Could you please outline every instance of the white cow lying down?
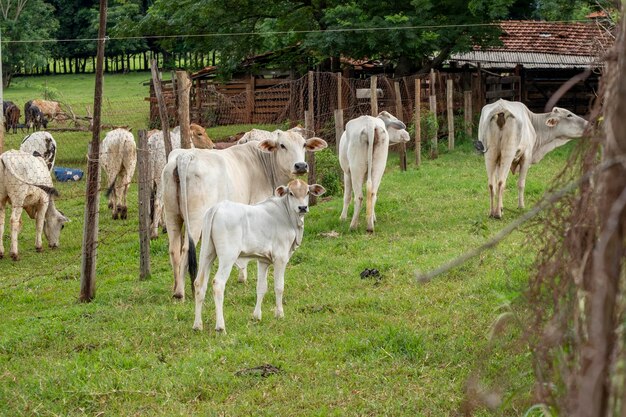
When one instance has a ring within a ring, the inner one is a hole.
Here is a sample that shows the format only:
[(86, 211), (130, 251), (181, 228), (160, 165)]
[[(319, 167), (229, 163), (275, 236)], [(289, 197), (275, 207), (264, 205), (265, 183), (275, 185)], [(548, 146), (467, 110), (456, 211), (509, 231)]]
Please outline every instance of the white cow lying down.
[(389, 144), (404, 143), (410, 140), (405, 124), (389, 113), (383, 110), (377, 117), (363, 116), (353, 119), (348, 122), (340, 140), (339, 153), (339, 159), (344, 175), (344, 203), (340, 219), (345, 221), (350, 202), (354, 194), (354, 212), (350, 226), (351, 230), (358, 226), (358, 220), (363, 198), (363, 179), (367, 178), (366, 186), (367, 190), (366, 211), (368, 232), (374, 232), (375, 212), (375, 206), (377, 198), (377, 193), (386, 165)]
[(18, 245), (18, 235), (21, 228), (21, 220), (22, 208), (26, 211), (28, 215), (36, 221), (36, 233), (35, 248), (39, 253), (42, 249), (42, 232), (44, 233), (51, 248), (58, 247), (61, 229), (69, 219), (56, 209), (53, 197), (59, 194), (53, 187), (51, 176), (47, 166), (43, 159), (24, 152), (12, 150), (0, 155), (0, 258), (4, 257), (4, 247), (3, 243), (5, 214), (5, 207), (8, 202), (12, 205), (11, 220), (11, 240), (10, 255), (13, 260), (19, 260)]
[[(274, 282), (276, 302), (276, 316), (282, 318), (284, 314), (282, 302), (285, 269), (292, 254), (301, 245), (304, 229), (304, 216), (309, 210), (308, 202), (310, 194), (317, 196), (322, 195), (326, 190), (319, 184), (308, 185), (304, 181), (297, 179), (289, 182), (288, 186), (280, 186), (275, 191), (276, 197), (271, 197), (255, 205), (249, 205), (227, 201), (223, 201), (215, 205), (206, 212), (203, 222), (199, 269), (195, 282), (195, 319), (193, 328), (200, 331), (203, 327), (201, 314), (209, 279), (209, 273), (214, 260), (219, 257), (219, 266), (213, 281), (213, 290), (216, 313), (216, 331), (225, 331), (223, 311), (224, 289), (233, 266), (238, 259), (257, 259), (259, 263), (257, 289), (257, 300), (253, 315), (254, 319), (261, 320), (261, 304), (267, 289), (267, 272), (270, 264), (274, 264)], [(194, 251), (192, 240), (188, 251)]]
[(573, 138), (582, 136), (588, 122), (584, 119), (565, 109), (556, 107), (549, 113), (536, 114), (532, 112), (521, 102), (513, 102), (500, 99), (493, 103), (485, 105), (481, 112), (478, 131), (478, 148), (484, 148), (490, 198), (490, 216), (498, 219), (502, 218), (503, 202), (503, 195), (509, 170), (514, 174), (519, 172), (518, 187), (518, 208), (524, 208), (524, 193), (526, 177), (531, 164), (537, 163), (550, 151), (566, 143)]

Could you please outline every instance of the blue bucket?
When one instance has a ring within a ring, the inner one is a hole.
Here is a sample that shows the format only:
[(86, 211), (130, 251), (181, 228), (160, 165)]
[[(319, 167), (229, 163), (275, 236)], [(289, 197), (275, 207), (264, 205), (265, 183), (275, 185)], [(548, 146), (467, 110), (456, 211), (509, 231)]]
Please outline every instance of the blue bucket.
[(63, 182), (68, 181), (79, 181), (83, 175), (83, 171), (79, 169), (74, 168), (58, 167), (53, 168), (56, 179)]

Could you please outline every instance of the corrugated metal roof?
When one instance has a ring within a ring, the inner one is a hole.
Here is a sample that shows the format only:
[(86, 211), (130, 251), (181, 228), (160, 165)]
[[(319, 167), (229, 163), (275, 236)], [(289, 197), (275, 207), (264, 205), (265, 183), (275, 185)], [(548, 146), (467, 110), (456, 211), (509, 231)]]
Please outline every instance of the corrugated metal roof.
[(499, 51), (470, 51), (472, 52), (454, 54), (450, 57), (450, 61), (455, 61), (462, 65), (466, 63), (481, 63), (482, 68), (501, 68), (514, 67), (519, 64), (527, 68), (580, 68), (595, 67), (600, 65), (598, 58), (593, 56), (571, 55), (543, 53)]

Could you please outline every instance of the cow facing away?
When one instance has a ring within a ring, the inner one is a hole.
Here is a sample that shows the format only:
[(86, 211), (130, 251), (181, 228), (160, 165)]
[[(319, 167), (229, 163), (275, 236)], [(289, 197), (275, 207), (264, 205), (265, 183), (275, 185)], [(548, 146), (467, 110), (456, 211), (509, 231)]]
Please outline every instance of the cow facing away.
[(3, 241), (6, 204), (10, 203), (12, 207), (10, 219), (11, 233), (10, 255), (13, 260), (19, 260), (18, 243), (18, 237), (21, 227), (21, 217), (23, 209), (36, 223), (36, 230), (35, 247), (38, 252), (42, 251), (42, 232), (46, 236), (50, 248), (58, 248), (61, 229), (70, 220), (55, 208), (54, 197), (59, 195), (53, 187), (51, 175), (43, 159), (21, 151), (10, 150), (0, 156), (0, 258), (4, 257), (4, 246)]
[(126, 129), (118, 128), (107, 133), (101, 145), (100, 156), (101, 163), (107, 175), (107, 187), (108, 206), (112, 211), (112, 219), (127, 219), (127, 195), (129, 186), (133, 177), (137, 160), (136, 146), (133, 134)]
[[(185, 270), (188, 263), (188, 240), (182, 238), (182, 229), (183, 223), (193, 242), (198, 242), (201, 234), (202, 219), (205, 212), (220, 201), (229, 200), (245, 204), (253, 204), (264, 200), (273, 195), (274, 190), (294, 177), (308, 173), (308, 166), (305, 160), (305, 151), (318, 151), (327, 147), (327, 143), (322, 139), (314, 137), (306, 140), (296, 132), (287, 132), (279, 130), (272, 133), (272, 138), (259, 141), (255, 141), (221, 150), (176, 150), (171, 153), (162, 175), (164, 198), (165, 220), (168, 234), (170, 260), (174, 275), (174, 298), (184, 299), (184, 280)], [(244, 280), (246, 276), (242, 273), (239, 280)], [(188, 211), (181, 209), (187, 205)]]
[(25, 126), (28, 132), (31, 128), (34, 130), (39, 130), (40, 127), (47, 128), (48, 119), (44, 116), (39, 107), (34, 104), (32, 100), (25, 103), (24, 109), (25, 121)]
[(518, 187), (518, 208), (524, 208), (524, 193), (526, 177), (531, 164), (537, 163), (550, 151), (565, 144), (573, 138), (582, 136), (588, 122), (584, 119), (565, 109), (556, 107), (551, 112), (538, 114), (531, 112), (522, 102), (513, 102), (500, 99), (496, 102), (484, 106), (481, 112), (478, 131), (479, 148), (483, 148), (488, 179), (488, 186), (490, 194), (490, 216), (498, 219), (502, 218), (503, 204), (503, 195), (509, 170), (514, 174), (519, 172)]
[(339, 161), (344, 174), (344, 191), (343, 208), (340, 216), (340, 220), (346, 220), (350, 202), (354, 197), (354, 210), (350, 228), (354, 230), (358, 225), (358, 220), (363, 198), (363, 181), (366, 177), (366, 204), (367, 232), (374, 232), (375, 214), (375, 206), (378, 196), (378, 190), (386, 165), (389, 145), (400, 143), (407, 143), (410, 139), (405, 124), (389, 113), (383, 110), (377, 117), (363, 116), (350, 120), (347, 124), (344, 132), (341, 137), (339, 149)]
[(56, 156), (57, 146), (56, 142), (50, 133), (45, 131), (37, 131), (26, 136), (22, 141), (20, 147), (20, 151), (26, 152), (35, 156), (39, 156), (43, 158), (47, 165), (50, 172), (54, 166)]
[[(301, 244), (304, 231), (304, 216), (309, 210), (309, 194), (320, 196), (326, 191), (320, 184), (309, 185), (304, 181), (297, 179), (289, 182), (288, 186), (280, 186), (275, 191), (276, 196), (254, 205), (249, 205), (227, 201), (220, 202), (206, 212), (203, 222), (199, 269), (195, 283), (195, 319), (193, 328), (200, 331), (203, 327), (202, 320), (202, 309), (208, 285), (210, 271), (214, 260), (219, 258), (219, 266), (213, 281), (213, 292), (216, 315), (216, 331), (225, 333), (225, 324), (223, 312), (224, 290), (233, 266), (238, 259), (257, 259), (259, 264), (256, 305), (253, 314), (254, 319), (261, 320), (261, 304), (267, 289), (267, 272), (271, 263), (274, 267), (274, 283), (276, 303), (275, 317), (280, 318), (284, 316), (282, 300), (284, 289), (284, 276), (287, 264), (292, 254)], [(192, 242), (188, 251), (195, 251)]]
[[(154, 239), (158, 238), (158, 226), (165, 226), (163, 215), (163, 189), (161, 179), (161, 175), (166, 163), (166, 155), (163, 131), (158, 130), (148, 136), (148, 146), (150, 158), (150, 168), (151, 176), (150, 183), (152, 188), (151, 207), (151, 238)], [(192, 148), (205, 149), (213, 149), (214, 144), (208, 136), (205, 130), (202, 126), (191, 123), (190, 130), (191, 144)], [(176, 126), (170, 133), (170, 141), (173, 149), (177, 149), (181, 148), (181, 143), (180, 126)]]

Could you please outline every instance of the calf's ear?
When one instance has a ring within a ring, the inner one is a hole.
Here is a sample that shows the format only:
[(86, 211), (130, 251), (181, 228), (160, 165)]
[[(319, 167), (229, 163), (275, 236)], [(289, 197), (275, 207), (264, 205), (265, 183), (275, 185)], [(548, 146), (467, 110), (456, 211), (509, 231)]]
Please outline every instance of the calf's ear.
[(309, 193), (315, 196), (319, 196), (325, 193), (326, 191), (324, 187), (318, 184), (311, 184), (313, 185), (309, 185)]
[(289, 191), (288, 187), (284, 186), (280, 186), (276, 188), (275, 193), (277, 196), (281, 197), (287, 194)]
[(263, 151), (269, 153), (275, 152), (278, 148), (278, 142), (272, 139), (266, 139), (259, 142), (258, 147)]
[(402, 122), (398, 120), (392, 120), (385, 124), (387, 128), (392, 127), (399, 130), (406, 129), (406, 125)]
[(308, 151), (319, 151), (324, 149), (328, 146), (326, 141), (322, 139), (317, 137), (314, 137), (307, 140), (305, 145), (305, 149)]
[(555, 117), (551, 117), (546, 120), (546, 125), (549, 127), (554, 127), (559, 124), (559, 119)]

